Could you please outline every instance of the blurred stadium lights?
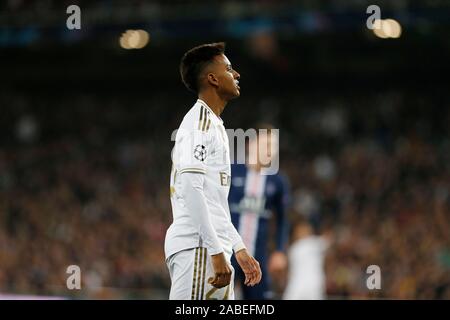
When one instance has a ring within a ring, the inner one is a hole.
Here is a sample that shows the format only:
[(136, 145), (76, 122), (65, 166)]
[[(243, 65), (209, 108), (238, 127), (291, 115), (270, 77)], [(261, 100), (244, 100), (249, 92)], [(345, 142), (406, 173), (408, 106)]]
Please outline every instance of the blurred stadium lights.
[(121, 47), (125, 49), (142, 49), (148, 44), (150, 37), (147, 31), (143, 30), (127, 30), (126, 32), (121, 35), (119, 42)]
[(385, 39), (388, 38), (398, 38), (401, 36), (402, 32), (402, 28), (399, 22), (393, 19), (385, 19), (383, 20), (376, 20), (375, 22), (376, 26), (373, 30), (374, 33), (377, 37)]
[(390, 19), (386, 19), (382, 25), (382, 26), (384, 30), (385, 34), (389, 35), (392, 38), (398, 38), (401, 36), (402, 30), (401, 25), (396, 20)]
[[(326, 5), (319, 11), (300, 3), (271, 2), (267, 4), (260, 4), (255, 1), (226, 1), (215, 3), (186, 2), (176, 4), (162, 3), (137, 3), (118, 1), (112, 1), (102, 5), (94, 2), (82, 6), (82, 31), (69, 31), (61, 20), (66, 17), (61, 3), (49, 1), (49, 6), (39, 6), (39, 15), (33, 6), (5, 4), (6, 10), (0, 10), (0, 47), (27, 46), (42, 43), (66, 42), (75, 44), (79, 42), (94, 41), (108, 45), (112, 42), (116, 42), (116, 34), (127, 28), (152, 30), (152, 36), (157, 36), (159, 40), (184, 37), (197, 37), (206, 33), (212, 37), (220, 35), (236, 38), (245, 38), (262, 28), (289, 37), (294, 37), (301, 34), (326, 34), (330, 32), (341, 32), (345, 34), (350, 30), (361, 30), (362, 22), (367, 16), (363, 5), (352, 5), (342, 2), (338, 6)], [(450, 7), (441, 2), (441, 6), (433, 5), (435, 1), (423, 2), (420, 8), (414, 6), (412, 2), (400, 7), (389, 2), (383, 3), (383, 16), (399, 16), (405, 23), (412, 34), (425, 26), (438, 32), (450, 24)], [(393, 34), (390, 38), (400, 37), (401, 31), (390, 22), (386, 26)], [(386, 35), (386, 30), (381, 31), (377, 30), (376, 36)], [(107, 39), (111, 41), (97, 41)]]

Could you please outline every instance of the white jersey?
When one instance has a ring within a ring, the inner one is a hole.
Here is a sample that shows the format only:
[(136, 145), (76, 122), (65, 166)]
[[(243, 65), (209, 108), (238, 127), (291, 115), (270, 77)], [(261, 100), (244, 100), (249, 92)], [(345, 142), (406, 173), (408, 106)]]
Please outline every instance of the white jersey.
[(287, 286), (283, 295), (283, 300), (320, 300), (325, 298), (326, 287), (324, 266), (325, 252), (328, 246), (325, 240), (317, 236), (311, 236), (306, 238), (298, 240), (292, 244), (288, 252), (289, 265), (288, 280)]
[[(227, 135), (222, 121), (207, 105), (204, 101), (199, 99), (185, 116), (177, 132), (172, 157), (173, 165), (170, 180), (170, 188), (173, 222), (166, 233), (165, 246), (166, 260), (173, 254), (183, 250), (199, 247), (206, 247), (209, 254), (216, 254), (223, 251), (230, 258), (233, 250), (237, 251), (244, 247), (241, 239), (231, 221), (230, 211), (228, 205), (228, 195), (230, 187), (231, 174), (229, 144)], [(183, 179), (190, 178), (182, 173), (204, 174), (203, 192), (213, 231), (217, 235), (218, 245), (207, 243), (202, 238), (199, 227), (192, 217), (199, 212), (190, 212), (186, 206), (185, 195), (181, 187)]]

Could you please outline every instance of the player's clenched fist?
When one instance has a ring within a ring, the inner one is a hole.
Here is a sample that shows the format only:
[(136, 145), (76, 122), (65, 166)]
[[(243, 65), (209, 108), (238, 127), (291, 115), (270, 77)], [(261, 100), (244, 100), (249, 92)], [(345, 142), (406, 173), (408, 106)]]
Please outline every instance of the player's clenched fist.
[(245, 275), (245, 280), (244, 284), (248, 286), (253, 286), (257, 284), (261, 281), (262, 275), (259, 262), (252, 256), (248, 254), (248, 252), (245, 248), (235, 253), (235, 256), (238, 263), (243, 271)]
[(216, 276), (208, 278), (208, 283), (217, 288), (221, 288), (226, 286), (230, 284), (232, 273), (231, 269), (227, 262), (223, 253), (219, 253), (221, 254), (212, 255), (211, 258), (213, 269)]

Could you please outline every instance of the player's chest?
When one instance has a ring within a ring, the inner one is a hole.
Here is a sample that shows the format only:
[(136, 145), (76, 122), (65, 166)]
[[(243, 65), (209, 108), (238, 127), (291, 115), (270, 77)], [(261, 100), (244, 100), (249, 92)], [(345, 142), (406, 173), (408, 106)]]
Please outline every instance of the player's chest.
[(239, 204), (240, 209), (246, 211), (251, 210), (255, 212), (263, 211), (264, 209), (271, 208), (275, 200), (277, 190), (276, 188), (276, 184), (266, 177), (262, 179), (251, 179), (247, 176), (241, 176), (237, 175), (232, 177), (230, 195), (230, 201)]
[(209, 165), (221, 171), (225, 170), (229, 175), (231, 172), (230, 164), (231, 165), (230, 159), (229, 140), (226, 131), (222, 125), (214, 125), (211, 133), (213, 136), (213, 147), (209, 161)]

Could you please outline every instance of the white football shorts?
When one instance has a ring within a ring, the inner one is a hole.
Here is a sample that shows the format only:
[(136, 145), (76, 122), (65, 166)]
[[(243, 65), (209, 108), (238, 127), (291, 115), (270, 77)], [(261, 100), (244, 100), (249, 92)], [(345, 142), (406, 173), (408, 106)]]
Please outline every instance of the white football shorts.
[(169, 300), (234, 300), (234, 277), (235, 273), (230, 261), (230, 257), (226, 256), (229, 266), (232, 271), (231, 281), (228, 286), (221, 288), (217, 288), (208, 283), (208, 279), (214, 276), (210, 255), (207, 253), (207, 249), (202, 247), (189, 249), (178, 252), (170, 256), (166, 261), (167, 266), (169, 270), (171, 281), (171, 286)]

